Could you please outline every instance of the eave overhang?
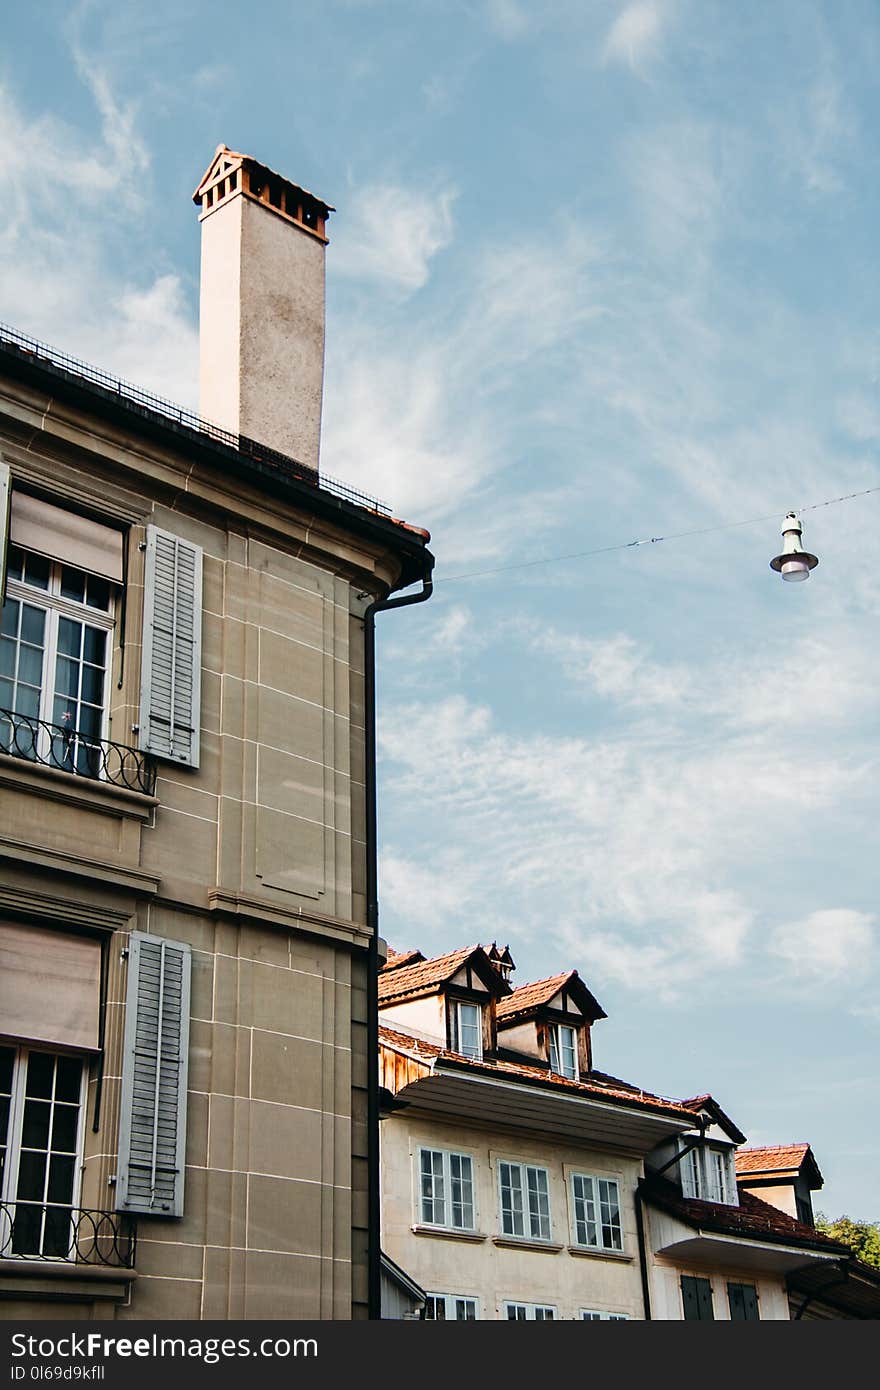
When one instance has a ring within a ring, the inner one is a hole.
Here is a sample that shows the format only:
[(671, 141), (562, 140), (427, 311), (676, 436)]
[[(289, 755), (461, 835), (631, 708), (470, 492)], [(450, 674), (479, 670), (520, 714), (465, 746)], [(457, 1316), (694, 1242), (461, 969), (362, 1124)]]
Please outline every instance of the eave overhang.
[(390, 1083), (389, 1068), (397, 1073), (393, 1088), (398, 1100), (433, 1117), (475, 1124), (485, 1128), (525, 1130), (533, 1134), (643, 1155), (667, 1138), (692, 1128), (692, 1119), (669, 1111), (579, 1093), (475, 1071), (448, 1058), (417, 1059), (383, 1047), (386, 1086)]
[(806, 1268), (837, 1266), (840, 1256), (809, 1248), (766, 1243), (755, 1239), (723, 1235), (719, 1233), (682, 1227), (682, 1238), (668, 1241), (653, 1251), (657, 1255), (695, 1267), (719, 1270), (752, 1270), (756, 1272), (787, 1274)]

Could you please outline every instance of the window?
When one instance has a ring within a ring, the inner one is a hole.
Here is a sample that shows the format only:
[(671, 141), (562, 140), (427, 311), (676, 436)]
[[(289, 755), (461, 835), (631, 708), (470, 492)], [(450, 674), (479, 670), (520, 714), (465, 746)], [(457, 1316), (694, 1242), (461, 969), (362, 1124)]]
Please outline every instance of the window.
[(504, 1304), (506, 1320), (556, 1320), (556, 1311), (554, 1306), (508, 1302)]
[(75, 1222), (73, 1211), (77, 1201), (83, 1101), (84, 1065), (80, 1058), (32, 1049), (0, 1046), (0, 1253), (4, 1256), (41, 1256), (45, 1258), (72, 1258), (75, 1252)]
[(482, 1010), (480, 1005), (453, 1000), (450, 1004), (451, 1012), (450, 1042), (451, 1050), (471, 1058), (478, 1059), (482, 1058)]
[(760, 1320), (758, 1308), (757, 1289), (751, 1284), (729, 1282), (727, 1286), (730, 1320)]
[(0, 749), (94, 778), (101, 770), (100, 740), (106, 736), (107, 691), (114, 588), (107, 580), (10, 545), (7, 570), (7, 591), (0, 626)]
[(620, 1313), (581, 1309), (580, 1316), (580, 1320), (629, 1320), (629, 1315)]
[(682, 1275), (681, 1281), (684, 1320), (714, 1320), (711, 1282), (705, 1278)]
[(469, 1155), (442, 1150), (422, 1148), (419, 1152), (420, 1193), (419, 1206), (421, 1223), (459, 1230), (473, 1230), (475, 1226), (473, 1179), (473, 1161)]
[(618, 1183), (614, 1180), (574, 1172), (571, 1178), (574, 1244), (589, 1248), (622, 1252), (622, 1239), (621, 1216)]
[(425, 1320), (477, 1320), (477, 1299), (472, 1297), (448, 1294), (436, 1293), (427, 1295), (425, 1309)]
[(504, 1161), (500, 1161), (498, 1170), (501, 1208), (501, 1226), (504, 1235), (544, 1241), (551, 1240), (548, 1174), (546, 1169)]
[(737, 1205), (738, 1201), (732, 1151), (704, 1144), (700, 1145), (686, 1153), (679, 1164), (683, 1196), (728, 1205)]
[(578, 1080), (577, 1039), (576, 1030), (570, 1026), (561, 1024), (550, 1027), (550, 1065), (553, 1072), (569, 1079)]

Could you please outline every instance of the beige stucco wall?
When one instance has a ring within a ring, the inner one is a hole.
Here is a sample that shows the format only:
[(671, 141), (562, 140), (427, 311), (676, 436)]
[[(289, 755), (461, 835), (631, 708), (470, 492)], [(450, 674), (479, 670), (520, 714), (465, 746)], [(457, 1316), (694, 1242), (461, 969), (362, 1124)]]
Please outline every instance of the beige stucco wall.
[(714, 1320), (730, 1320), (727, 1282), (740, 1282), (753, 1285), (757, 1293), (760, 1320), (790, 1320), (788, 1299), (782, 1276), (756, 1276), (754, 1270), (732, 1267), (723, 1273), (712, 1272), (698, 1267), (655, 1261), (651, 1273), (652, 1314), (655, 1320), (684, 1320), (680, 1280), (683, 1274), (709, 1279), (712, 1287)]
[(424, 998), (387, 1006), (383, 1004), (380, 1007), (380, 1023), (392, 1029), (398, 1029), (404, 1033), (411, 1032), (415, 1037), (424, 1038), (445, 1048), (447, 1035), (446, 1028), (446, 997), (440, 993)]
[[(383, 1249), (427, 1291), (477, 1297), (480, 1319), (504, 1318), (504, 1300), (554, 1305), (559, 1319), (577, 1319), (581, 1308), (624, 1313), (635, 1319), (643, 1316), (633, 1193), (640, 1168), (639, 1159), (512, 1133), (508, 1136), (401, 1112), (381, 1122)], [(417, 1155), (420, 1145), (471, 1154), (474, 1160), (477, 1240), (412, 1230), (419, 1225)], [(548, 1169), (553, 1242), (563, 1248), (554, 1251), (496, 1244), (500, 1231), (497, 1166), (499, 1159), (536, 1163)], [(568, 1177), (572, 1169), (617, 1179), (621, 1192), (624, 1257), (572, 1253), (568, 1248), (572, 1240)]]
[(105, 1070), (97, 1134), (92, 1131), (98, 1068), (92, 1064), (81, 1206), (113, 1208), (128, 931), (136, 929), (191, 943), (193, 975), (185, 1214), (181, 1221), (140, 1217), (137, 1277), (130, 1291), (67, 1280), (65, 1303), (15, 1299), (17, 1271), (5, 1271), (0, 1316), (52, 1316), (258, 1318), (364, 1316), (366, 1308), (366, 955), (363, 642), (364, 596), (393, 575), (393, 558), (250, 487), (17, 387), (0, 388), (1, 446), (15, 478), (129, 524), (124, 647), (114, 640), (110, 738), (131, 745), (138, 716), (144, 529), (149, 521), (204, 546), (204, 583), (201, 764), (198, 770), (160, 763), (155, 799), (0, 757), (2, 797), (0, 912), (106, 931), (110, 939)]

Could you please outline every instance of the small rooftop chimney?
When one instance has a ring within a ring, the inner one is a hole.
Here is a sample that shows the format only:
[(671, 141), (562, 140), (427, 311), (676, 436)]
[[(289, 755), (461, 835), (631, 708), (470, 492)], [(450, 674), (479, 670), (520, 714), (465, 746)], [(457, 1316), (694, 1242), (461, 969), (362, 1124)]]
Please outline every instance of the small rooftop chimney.
[(325, 298), (324, 293), (325, 225), (332, 207), (251, 158), (220, 145), (194, 195), (201, 221), (200, 354), (200, 415), (224, 429), (279, 451), (318, 470), (323, 383)]
[(504, 979), (508, 984), (516, 967), (508, 946), (498, 947), (497, 942), (483, 948), (487, 955)]

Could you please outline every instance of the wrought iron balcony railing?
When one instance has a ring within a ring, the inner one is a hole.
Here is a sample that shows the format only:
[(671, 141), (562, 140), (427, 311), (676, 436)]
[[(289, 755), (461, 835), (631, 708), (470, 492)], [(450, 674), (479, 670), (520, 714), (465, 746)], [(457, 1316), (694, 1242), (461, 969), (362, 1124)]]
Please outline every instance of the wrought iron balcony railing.
[(0, 1257), (40, 1261), (69, 1261), (75, 1264), (130, 1269), (134, 1268), (136, 1253), (136, 1226), (133, 1218), (125, 1214), (22, 1201), (0, 1203)]
[(109, 740), (96, 740), (74, 729), (40, 720), (0, 708), (0, 752), (44, 766), (151, 795), (155, 788), (155, 766), (151, 758), (143, 752)]

